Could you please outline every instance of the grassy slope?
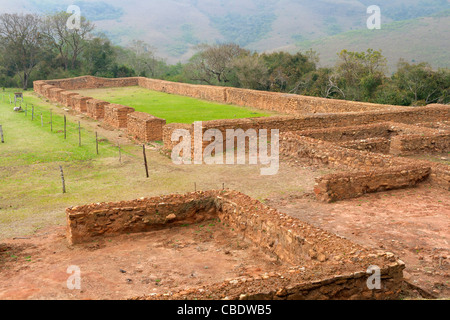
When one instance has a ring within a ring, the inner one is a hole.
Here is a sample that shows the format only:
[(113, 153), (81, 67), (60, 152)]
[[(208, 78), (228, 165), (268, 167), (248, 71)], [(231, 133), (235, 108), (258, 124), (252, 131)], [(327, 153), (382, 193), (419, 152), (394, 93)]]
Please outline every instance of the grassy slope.
[(310, 48), (320, 53), (321, 65), (333, 65), (337, 58), (337, 54), (344, 49), (351, 51), (364, 51), (370, 48), (377, 50), (381, 49), (388, 60), (390, 71), (394, 70), (399, 59), (403, 57), (406, 61), (410, 61), (420, 62), (424, 61), (429, 62), (434, 68), (443, 67), (450, 67), (450, 37), (449, 33), (450, 23), (450, 15), (448, 11), (447, 14), (437, 15), (437, 16), (392, 23), (382, 25), (382, 30), (363, 30), (347, 32), (339, 35), (319, 40), (311, 41), (307, 41), (299, 43), (295, 50), (307, 50)]
[(145, 112), (167, 120), (167, 123), (192, 123), (195, 121), (207, 121), (212, 120), (269, 116), (274, 113), (262, 113), (261, 111), (248, 108), (209, 102), (186, 97), (157, 92), (137, 87), (129, 87), (125, 88), (93, 89), (78, 91), (83, 95), (114, 103), (130, 106), (141, 112)]

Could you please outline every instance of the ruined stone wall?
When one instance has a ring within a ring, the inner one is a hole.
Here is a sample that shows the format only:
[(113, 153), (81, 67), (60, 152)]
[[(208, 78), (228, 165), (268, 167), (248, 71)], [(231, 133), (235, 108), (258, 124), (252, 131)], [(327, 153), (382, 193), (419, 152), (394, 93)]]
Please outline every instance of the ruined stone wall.
[(173, 94), (181, 95), (199, 99), (207, 100), (222, 103), (226, 103), (226, 94), (225, 90), (226, 88), (214, 86), (208, 86), (187, 84), (144, 78), (139, 78), (139, 86), (150, 90)]
[(386, 138), (367, 138), (369, 139), (355, 140), (341, 143), (337, 143), (338, 146), (345, 148), (363, 151), (367, 151), (376, 153), (387, 154), (391, 153), (391, 140)]
[(347, 173), (341, 173), (324, 176), (318, 179), (314, 191), (318, 200), (326, 202), (332, 202), (346, 199), (359, 197), (365, 194), (396, 189), (413, 187), (428, 178), (431, 172), (431, 168), (417, 165), (388, 168), (382, 170), (376, 169), (369, 172)]
[(87, 106), (87, 115), (92, 118), (96, 120), (100, 120), (104, 118), (105, 116), (105, 105), (107, 105), (110, 103), (101, 100), (95, 99), (91, 99), (86, 102)]
[(55, 87), (50, 89), (49, 90), (49, 100), (53, 102), (58, 103), (60, 100), (60, 93), (64, 91), (65, 90)]
[(70, 108), (72, 107), (72, 98), (73, 96), (77, 96), (78, 94), (68, 91), (64, 91), (60, 93), (61, 100), (60, 103), (64, 106)]
[[(281, 262), (290, 265), (303, 267), (303, 271), (286, 272), (287, 268), (280, 268), (280, 273), (252, 279), (247, 277), (245, 281), (237, 279), (177, 293), (169, 298), (178, 299), (204, 299), (210, 297), (247, 300), (256, 299), (394, 299), (398, 297), (403, 276), (404, 263), (396, 259), (392, 253), (375, 252), (277, 211), (239, 192), (225, 190), (190, 193), (185, 195), (173, 195), (120, 202), (95, 204), (71, 208), (67, 209), (67, 235), (71, 245), (93, 241), (99, 237), (113, 236), (125, 233), (144, 232), (180, 226), (219, 218), (222, 225), (232, 230), (264, 251), (277, 256)], [(380, 266), (382, 278), (382, 289), (374, 291), (367, 287), (367, 268), (372, 265)]]
[[(204, 132), (209, 129), (219, 129), (225, 137), (226, 129), (242, 129), (245, 131), (249, 129), (254, 129), (258, 131), (262, 129), (270, 130), (274, 129), (278, 129), (281, 133), (286, 132), (302, 131), (302, 134), (331, 141), (363, 139), (375, 135), (383, 137), (390, 137), (395, 128), (390, 128), (388, 124), (381, 126), (374, 123), (383, 123), (396, 122), (398, 127), (398, 123), (412, 124), (424, 121), (443, 121), (450, 118), (450, 106), (437, 105), (428, 107), (409, 108), (408, 111), (382, 111), (366, 112), (347, 114), (333, 114), (298, 117), (279, 117), (236, 119), (207, 121), (202, 123)], [(177, 129), (179, 127), (171, 125), (165, 129), (164, 140), (164, 145), (166, 150), (171, 150), (174, 144), (170, 140), (171, 135), (169, 131)], [(319, 131), (303, 132), (307, 130), (317, 130)], [(353, 127), (365, 125), (358, 129)], [(190, 130), (194, 130), (192, 125)], [(416, 131), (421, 130), (416, 127)], [(348, 127), (351, 127), (350, 132)]]
[(450, 191), (450, 169), (448, 165), (441, 164), (437, 163), (433, 163), (432, 166), (432, 171), (430, 177), (430, 181), (431, 181), (433, 185), (437, 186), (445, 190)]
[(448, 133), (434, 133), (429, 135), (419, 134), (403, 136), (399, 136), (392, 138), (391, 142), (391, 146), (390, 153), (403, 156), (410, 155), (427, 154), (446, 153), (450, 151), (450, 132)]
[(137, 86), (139, 82), (139, 77), (121, 78), (113, 79), (105, 78), (101, 78), (90, 76), (84, 76), (82, 77), (72, 78), (68, 79), (46, 80), (45, 83), (66, 90), (74, 90), (91, 89), (112, 87), (116, 87)]
[[(216, 128), (225, 133), (226, 129), (235, 129), (240, 128), (244, 130), (253, 129), (257, 130), (262, 129), (277, 129), (281, 132), (355, 126), (391, 121), (400, 123), (413, 124), (420, 122), (446, 122), (450, 117), (450, 106), (434, 105), (418, 108), (412, 108), (384, 106), (355, 102), (317, 98), (241, 89), (210, 86), (194, 85), (157, 80), (139, 77), (133, 78), (107, 79), (88, 76), (71, 79), (44, 81), (36, 81), (34, 85), (35, 91), (53, 101), (63, 100), (54, 89), (61, 88), (69, 90), (104, 87), (127, 86), (138, 85), (153, 90), (219, 102), (250, 106), (266, 110), (275, 110), (296, 115), (292, 116), (261, 118), (223, 120), (204, 122), (205, 131), (211, 128)], [(61, 102), (65, 105), (69, 105), (78, 112), (87, 113), (87, 101), (91, 99), (74, 95), (70, 97), (67, 103)], [(166, 129), (162, 136), (167, 152), (175, 145), (167, 138), (171, 136), (170, 131), (171, 126)], [(297, 116), (318, 112), (334, 112), (330, 114), (318, 114), (311, 116)], [(121, 116), (120, 127), (127, 127), (125, 118)], [(112, 121), (115, 116), (109, 118), (114, 126), (118, 126), (117, 121)], [(338, 135), (333, 134), (334, 139), (340, 139)], [(404, 149), (408, 148), (406, 140)], [(340, 138), (345, 137), (341, 133)]]
[(321, 140), (317, 140), (294, 133), (283, 133), (280, 138), (280, 157), (288, 161), (299, 159), (310, 159), (312, 162), (326, 165), (332, 168), (343, 169), (355, 172), (364, 171), (370, 171), (376, 168), (388, 168), (398, 166), (411, 165), (413, 160), (400, 158), (389, 155), (380, 154), (350, 149), (338, 146), (332, 143)]
[(302, 114), (329, 113), (361, 112), (378, 110), (401, 109), (399, 106), (383, 105), (367, 103), (311, 97), (292, 94), (270, 92), (233, 88), (226, 88), (226, 103), (235, 104), (235, 105), (252, 107), (264, 110), (268, 110), (283, 113), (298, 115)]
[(357, 197), (365, 193), (413, 186), (422, 181), (427, 180), (434, 186), (448, 190), (450, 185), (450, 171), (448, 166), (428, 161), (415, 160), (384, 154), (349, 149), (321, 140), (317, 140), (294, 133), (285, 133), (281, 135), (280, 150), (280, 156), (287, 161), (295, 164), (297, 161), (305, 159), (313, 164), (317, 163), (331, 167), (348, 171), (343, 173), (325, 176), (318, 179), (315, 189), (317, 198), (324, 201), (335, 201)]
[[(283, 113), (297, 115), (319, 113), (334, 113), (357, 112), (380, 110), (399, 110), (403, 108), (396, 106), (337, 100), (272, 92), (214, 86), (196, 85), (144, 78), (140, 77), (128, 78), (110, 79), (87, 76), (69, 79), (49, 80), (44, 82), (46, 83), (67, 90), (74, 90), (112, 87), (139, 86), (152, 90), (173, 94), (188, 96), (194, 98), (208, 100), (226, 104), (232, 104)], [(35, 85), (39, 86), (41, 82)]]
[(158, 118), (146, 113), (138, 112), (134, 112), (128, 114), (127, 124), (128, 134), (132, 136), (134, 139), (145, 142), (162, 141), (163, 137), (163, 128), (167, 120)]
[(127, 128), (128, 122), (128, 114), (135, 111), (133, 108), (126, 106), (115, 104), (108, 104), (104, 106), (104, 122), (109, 125), (115, 128), (119, 129), (123, 128)]
[(87, 113), (87, 101), (93, 99), (90, 97), (86, 97), (79, 95), (75, 95), (77, 96), (72, 96), (72, 108), (76, 111), (80, 113)]
[[(97, 102), (91, 98), (78, 95), (68, 95), (65, 90), (138, 85), (153, 90), (219, 102), (228, 103), (293, 114), (289, 116), (208, 121), (202, 123), (204, 132), (209, 129), (218, 129), (226, 139), (226, 129), (259, 130), (268, 129), (270, 141), (270, 130), (277, 129), (282, 133), (295, 132), (300, 134), (284, 137), (282, 155), (290, 157), (302, 157), (331, 166), (346, 167), (354, 177), (348, 176), (350, 182), (359, 181), (352, 192), (349, 188), (344, 188), (345, 180), (340, 177), (329, 179), (321, 193), (340, 195), (333, 198), (351, 197), (364, 191), (379, 190), (383, 188), (394, 188), (404, 185), (411, 185), (421, 180), (423, 171), (428, 172), (429, 180), (432, 184), (445, 189), (449, 190), (449, 173), (448, 166), (441, 166), (426, 161), (414, 162), (421, 167), (417, 169), (408, 167), (406, 171), (412, 178), (404, 180), (399, 179), (398, 168), (414, 164), (406, 159), (388, 156), (388, 153), (399, 155), (448, 152), (449, 146), (448, 118), (450, 120), (450, 106), (437, 104), (414, 108), (383, 106), (364, 103), (324, 99), (242, 89), (194, 85), (142, 78), (105, 79), (93, 77), (79, 77), (81, 78), (46, 81), (36, 81), (34, 85), (35, 91), (52, 101), (58, 102), (82, 113), (87, 113), (96, 120), (104, 117), (105, 123), (115, 128), (127, 128), (130, 123), (129, 132), (135, 139), (145, 141), (163, 140), (165, 152), (169, 153), (179, 141), (171, 141), (173, 130), (182, 129), (188, 130), (193, 140), (194, 136), (193, 125), (175, 124), (164, 125), (164, 120), (134, 112), (130, 107)], [(330, 141), (341, 146), (322, 145), (323, 141), (313, 140), (305, 140), (308, 137)], [(376, 178), (362, 173), (375, 169)], [(379, 168), (389, 168), (393, 171), (383, 175)], [(367, 185), (369, 179), (376, 181), (377, 186)], [(429, 128), (417, 127), (418, 123), (426, 123)], [(336, 189), (347, 189), (347, 194), (342, 194)], [(205, 140), (202, 145), (203, 149), (210, 144)]]
[(378, 290), (369, 290), (367, 284), (369, 275), (361, 271), (330, 276), (323, 276), (316, 281), (312, 276), (308, 281), (301, 276), (283, 273), (236, 279), (199, 288), (193, 288), (172, 294), (138, 297), (133, 300), (204, 300), (212, 298), (231, 300), (278, 300), (397, 300), (402, 289), (404, 264), (400, 261), (391, 263), (381, 269), (382, 288)]
[(148, 232), (148, 231), (183, 225), (187, 223), (194, 223), (211, 219), (217, 216), (214, 201), (207, 197), (201, 196), (194, 196), (189, 199), (184, 196), (178, 195), (111, 203), (94, 204), (66, 209), (67, 217), (67, 231), (68, 239), (71, 244), (77, 244), (91, 241), (100, 236), (113, 236), (126, 233)]
[(214, 86), (186, 84), (152, 79), (140, 78), (139, 82), (139, 86), (152, 90), (173, 94), (182, 95), (200, 99), (208, 100), (226, 104), (232, 104), (242, 106), (253, 107), (259, 109), (295, 115), (317, 113), (323, 113), (358, 112), (376, 110), (398, 109), (400, 107), (389, 105), (384, 105), (328, 99), (290, 94), (234, 88)]

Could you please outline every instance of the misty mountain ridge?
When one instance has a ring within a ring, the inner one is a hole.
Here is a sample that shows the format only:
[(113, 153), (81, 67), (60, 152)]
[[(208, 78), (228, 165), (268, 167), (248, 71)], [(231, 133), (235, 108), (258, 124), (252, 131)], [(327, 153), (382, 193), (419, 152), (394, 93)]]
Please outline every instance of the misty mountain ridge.
[(367, 30), (366, 23), (368, 18), (367, 7), (374, 4), (372, 0), (318, 0), (314, 1), (298, 0), (154, 0), (141, 1), (131, 0), (125, 2), (117, 0), (104, 1), (72, 0), (17, 0), (12, 7), (10, 0), (0, 0), (0, 12), (18, 12), (51, 13), (57, 11), (65, 11), (70, 4), (79, 5), (82, 14), (96, 24), (97, 30), (103, 32), (116, 44), (125, 46), (135, 39), (143, 40), (157, 49), (157, 55), (164, 57), (170, 63), (185, 61), (191, 57), (197, 44), (233, 42), (249, 49), (261, 52), (283, 50), (292, 52), (311, 48), (321, 54), (321, 65), (328, 65), (333, 63), (337, 53), (343, 49), (364, 51), (368, 48), (381, 49), (389, 61), (391, 67), (402, 57), (409, 61), (425, 61), (436, 67), (450, 67), (449, 46), (450, 40), (448, 34), (450, 27), (449, 9), (450, 5), (448, 0), (378, 0), (376, 4), (380, 6), (382, 15), (382, 30)]

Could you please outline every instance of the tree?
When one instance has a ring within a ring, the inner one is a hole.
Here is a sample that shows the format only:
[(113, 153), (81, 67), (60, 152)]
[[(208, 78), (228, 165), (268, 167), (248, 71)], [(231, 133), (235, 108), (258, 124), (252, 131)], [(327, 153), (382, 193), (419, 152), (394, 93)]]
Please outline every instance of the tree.
[(89, 41), (83, 53), (83, 58), (84, 66), (86, 73), (92, 75), (96, 76), (109, 77), (114, 77), (113, 69), (115, 65), (115, 53), (114, 49), (109, 40), (105, 37), (97, 37)]
[(5, 64), (11, 67), (19, 76), (21, 80), (23, 90), (27, 90), (30, 76), (33, 70), (42, 59), (43, 55), (42, 38), (41, 31), (42, 23), (41, 19), (38, 15), (30, 14), (2, 14), (0, 17), (0, 50)]
[(268, 70), (264, 62), (261, 57), (257, 54), (252, 54), (254, 55), (241, 57), (234, 60), (232, 64), (232, 68), (234, 71), (237, 81), (236, 86), (249, 89), (260, 90), (267, 90), (269, 87), (269, 77)]
[(297, 93), (303, 77), (310, 72), (316, 70), (317, 56), (312, 50), (304, 54), (300, 52), (293, 54), (281, 51), (268, 54), (263, 54), (262, 57), (266, 64), (270, 77), (270, 88), (272, 91)]
[(71, 14), (64, 12), (60, 12), (55, 14), (47, 16), (44, 20), (43, 27), (43, 33), (50, 44), (58, 53), (58, 57), (61, 61), (64, 70), (68, 70), (69, 66), (74, 70), (77, 66), (77, 62), (80, 55), (82, 55), (84, 49), (86, 48), (87, 42), (91, 37), (91, 33), (94, 29), (94, 25), (85, 18), (81, 16), (80, 24), (80, 28), (71, 30), (67, 28), (67, 22)]
[(309, 73), (303, 77), (303, 81), (299, 82), (296, 90), (301, 94), (326, 98), (338, 98), (345, 99), (345, 94), (339, 86), (339, 81), (338, 76), (332, 68), (320, 68), (319, 70), (313, 71)]
[(223, 85), (230, 82), (230, 76), (232, 72), (234, 60), (240, 57), (246, 56), (250, 54), (248, 50), (241, 48), (238, 44), (229, 43), (227, 44), (209, 45), (203, 44), (196, 47), (200, 51), (191, 58), (184, 71), (188, 78), (193, 81), (206, 83), (210, 85)]
[(131, 44), (128, 48), (129, 56), (128, 58), (130, 66), (141, 76), (149, 76), (153, 78), (160, 74), (159, 69), (158, 71), (159, 63), (154, 53), (156, 49), (143, 41), (139, 40), (133, 40)]
[(339, 58), (336, 67), (336, 71), (340, 79), (340, 86), (342, 87), (347, 99), (359, 101), (363, 100), (368, 101), (373, 97), (377, 87), (381, 85), (385, 79), (386, 67), (386, 58), (382, 55), (381, 51), (374, 51), (373, 49), (369, 49), (365, 52), (352, 52), (345, 50), (338, 54)]
[(439, 102), (444, 103), (448, 103), (449, 92), (450, 88), (450, 73), (449, 69), (442, 69), (435, 72), (428, 63), (409, 64), (403, 60), (400, 60), (397, 71), (392, 77), (394, 82), (400, 90), (403, 90), (410, 98), (413, 105), (429, 104)]

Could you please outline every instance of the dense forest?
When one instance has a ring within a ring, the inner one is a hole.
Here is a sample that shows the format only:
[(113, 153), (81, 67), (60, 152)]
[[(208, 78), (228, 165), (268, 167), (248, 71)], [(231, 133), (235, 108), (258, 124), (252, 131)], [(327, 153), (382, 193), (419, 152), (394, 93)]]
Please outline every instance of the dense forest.
[[(63, 12), (44, 16), (29, 14), (0, 14), (0, 87), (20, 87), (26, 90), (31, 87), (34, 80), (65, 78), (83, 75), (90, 75), (102, 77), (118, 77), (141, 76), (181, 82), (227, 86), (298, 94), (330, 98), (398, 105), (413, 106), (450, 102), (450, 69), (433, 70), (428, 63), (410, 63), (400, 60), (394, 73), (387, 75), (387, 62), (381, 51), (372, 49), (362, 52), (343, 51), (337, 54), (338, 58), (335, 66), (329, 68), (319, 67), (319, 56), (312, 50), (294, 53), (285, 52), (259, 53), (244, 49), (241, 45), (246, 39), (220, 44), (200, 44), (196, 46), (196, 53), (187, 63), (170, 65), (157, 56), (156, 50), (150, 45), (140, 40), (132, 41), (128, 47), (115, 46), (106, 35), (97, 32), (94, 25), (87, 18), (82, 18), (79, 29), (70, 30), (65, 27), (70, 14)], [(233, 30), (230, 30), (230, 40), (234, 39)]]

